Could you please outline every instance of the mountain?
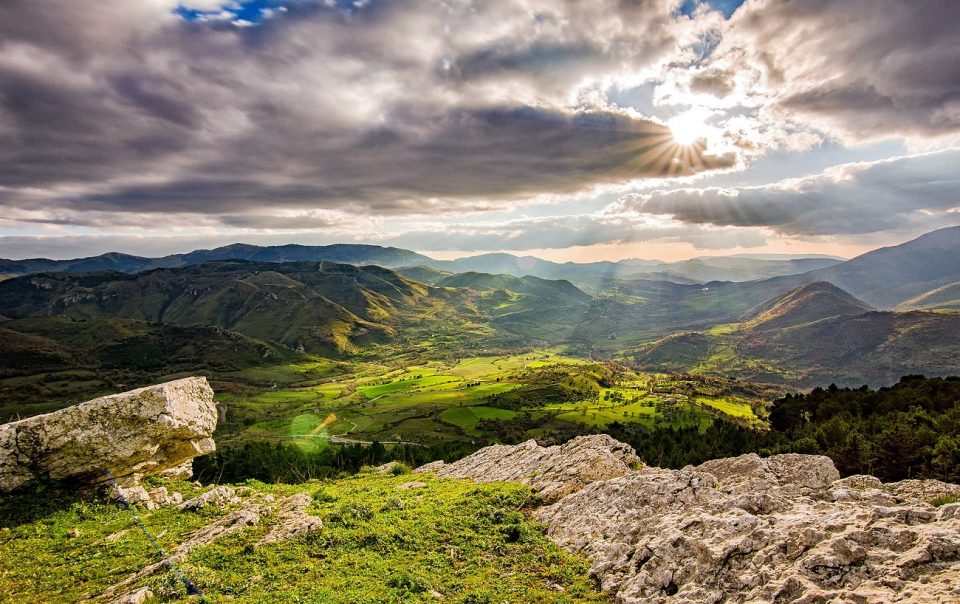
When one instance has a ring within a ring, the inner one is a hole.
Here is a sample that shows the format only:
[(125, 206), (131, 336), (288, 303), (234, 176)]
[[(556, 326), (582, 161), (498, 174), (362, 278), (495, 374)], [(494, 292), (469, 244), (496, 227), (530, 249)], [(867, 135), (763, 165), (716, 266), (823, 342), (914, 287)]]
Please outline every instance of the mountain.
[(66, 274), (49, 272), (0, 282), (0, 313), (14, 318), (61, 315), (75, 320), (109, 317), (178, 325), (200, 325), (231, 330), (259, 340), (274, 341), (289, 347), (333, 354), (353, 350), (358, 346), (390, 340), (400, 320), (426, 311), (443, 301), (432, 299), (430, 290), (381, 267), (308, 262), (277, 264), (225, 261), (172, 269), (158, 269), (132, 275), (112, 273)]
[(516, 277), (510, 275), (470, 272), (451, 275), (437, 282), (437, 287), (452, 288), (469, 303), (479, 316), (485, 318), (490, 326), (500, 331), (518, 336), (527, 341), (542, 343), (559, 343), (568, 341), (579, 324), (588, 319), (592, 297), (566, 280), (548, 280), (532, 276)]
[(309, 261), (324, 261), (360, 265), (373, 264), (385, 267), (412, 265), (430, 265), (434, 259), (403, 249), (370, 245), (339, 244), (323, 246), (287, 245), (266, 247), (243, 244), (233, 244), (210, 250), (197, 250), (187, 253), (154, 258), (147, 258), (116, 253), (109, 253), (98, 256), (68, 260), (32, 259), (22, 260), (0, 260), (0, 274), (21, 275), (50, 272), (77, 273), (110, 270), (125, 273), (135, 273), (158, 268), (180, 268), (213, 261), (238, 260), (277, 263)]
[(838, 316), (861, 314), (873, 309), (841, 289), (827, 282), (815, 282), (797, 288), (753, 308), (742, 317), (746, 327), (756, 330), (787, 327)]
[[(835, 264), (841, 260), (829, 257), (795, 257), (780, 255), (766, 255), (697, 258), (678, 262), (630, 259), (617, 262), (557, 263), (533, 257), (499, 253), (485, 254), (448, 261), (436, 260), (405, 249), (357, 244), (339, 244), (322, 246), (286, 245), (265, 247), (245, 244), (233, 244), (209, 250), (201, 250), (155, 258), (148, 258), (117, 253), (69, 260), (30, 259), (22, 260), (0, 260), (0, 275), (23, 275), (47, 272), (62, 272), (75, 273), (108, 270), (126, 273), (133, 273), (160, 268), (179, 268), (212, 261), (242, 260), (277, 263), (305, 261), (324, 261), (360, 265), (372, 264), (388, 268), (436, 270), (448, 273), (479, 272), (510, 275), (520, 277), (529, 275), (553, 280), (564, 279), (592, 290), (607, 280), (615, 278), (639, 278), (687, 283), (698, 283), (715, 280), (744, 281), (798, 273)], [(418, 281), (429, 283), (434, 279), (429, 273), (422, 272)]]
[(548, 280), (533, 276), (515, 277), (510, 275), (469, 272), (451, 275), (436, 282), (437, 286), (446, 287), (464, 288), (476, 290), (504, 290), (553, 298), (555, 303), (557, 297), (563, 297), (581, 303), (589, 303), (593, 298), (566, 280)]
[(604, 283), (614, 279), (629, 279), (660, 280), (683, 284), (696, 284), (714, 281), (747, 281), (801, 273), (838, 264), (842, 259), (830, 257), (795, 257), (779, 255), (768, 257), (762, 255), (722, 257), (704, 257), (675, 262), (629, 259), (616, 262), (605, 261), (585, 263), (556, 263), (529, 256), (517, 256), (497, 252), (449, 261), (435, 261), (432, 265), (455, 273), (466, 272), (481, 272), (519, 276), (529, 275), (549, 279), (569, 280), (579, 287), (593, 291), (602, 290)]
[(801, 279), (807, 282), (827, 281), (868, 303), (880, 308), (891, 308), (939, 287), (960, 282), (960, 227), (950, 227), (931, 232), (901, 245), (878, 249), (837, 265), (805, 273)]
[(89, 273), (43, 273), (0, 281), (0, 315), (17, 319), (61, 316), (76, 321), (106, 317), (183, 326), (199, 325), (233, 331), (250, 338), (322, 355), (361, 353), (367, 345), (399, 345), (409, 352), (439, 346), (447, 351), (477, 345), (522, 345), (533, 342), (554, 343), (564, 342), (588, 310), (591, 297), (568, 282), (502, 275), (468, 274), (443, 277), (438, 288), (418, 283), (386, 268), (326, 262), (284, 262), (217, 261), (184, 267), (159, 269), (133, 274), (111, 272)]
[(801, 286), (756, 306), (741, 317), (741, 322), (718, 329), (674, 333), (638, 349), (634, 358), (641, 369), (676, 372), (717, 373), (757, 380), (808, 386), (829, 383), (844, 385), (890, 385), (906, 374), (944, 376), (960, 374), (960, 312), (878, 312), (832, 284), (819, 282)]

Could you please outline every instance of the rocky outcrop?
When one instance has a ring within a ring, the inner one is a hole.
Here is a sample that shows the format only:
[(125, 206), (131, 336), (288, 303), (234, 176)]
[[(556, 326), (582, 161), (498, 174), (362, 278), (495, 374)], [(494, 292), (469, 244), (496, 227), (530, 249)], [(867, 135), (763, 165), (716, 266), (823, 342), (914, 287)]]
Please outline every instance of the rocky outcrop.
[(514, 481), (530, 486), (546, 501), (555, 501), (595, 481), (621, 476), (631, 471), (632, 466), (641, 462), (632, 448), (606, 435), (576, 437), (562, 446), (541, 447), (533, 439), (516, 446), (494, 445), (483, 449), (466, 458), (451, 464), (433, 463), (418, 469), (419, 472), (429, 471), (445, 478), (468, 478), (480, 482)]
[[(528, 443), (514, 447), (489, 447), (452, 465), (439, 467), (440, 476), (455, 466), (456, 477), (485, 481), (516, 476), (537, 489), (536, 477), (546, 473), (558, 477), (545, 485), (564, 484), (552, 504), (533, 510), (534, 516), (547, 525), (549, 537), (569, 551), (584, 554), (592, 560), (591, 572), (620, 604), (660, 603), (833, 602), (855, 603), (960, 601), (960, 504), (930, 505), (929, 499), (960, 492), (960, 487), (936, 481), (906, 481), (886, 486), (872, 476), (840, 478), (830, 459), (821, 456), (783, 455), (764, 458), (754, 455), (711, 461), (700, 466), (674, 470), (648, 467), (586, 482), (585, 459), (634, 460), (630, 448), (609, 438), (592, 440), (588, 455), (568, 457)], [(565, 461), (576, 479), (561, 471)], [(611, 445), (605, 456), (599, 449), (606, 442)], [(582, 452), (582, 442), (566, 448)]]
[(52, 480), (94, 484), (108, 481), (108, 471), (122, 486), (133, 486), (143, 476), (174, 468), (182, 474), (185, 470), (185, 462), (216, 449), (211, 436), (216, 425), (217, 413), (212, 391), (205, 378), (187, 378), (96, 399), (71, 407), (0, 426), (0, 493), (13, 491), (29, 482)]

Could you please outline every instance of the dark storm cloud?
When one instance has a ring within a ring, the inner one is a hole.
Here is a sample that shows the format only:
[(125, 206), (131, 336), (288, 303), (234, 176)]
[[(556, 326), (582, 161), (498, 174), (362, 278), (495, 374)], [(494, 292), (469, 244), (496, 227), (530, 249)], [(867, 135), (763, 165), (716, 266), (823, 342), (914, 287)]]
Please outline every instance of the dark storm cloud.
[(930, 137), (960, 132), (960, 3), (955, 0), (806, 0), (802, 2), (758, 1), (745, 5), (735, 16), (713, 61), (721, 63), (730, 60), (741, 69), (763, 68), (766, 83), (780, 107), (796, 115), (814, 119), (849, 138), (864, 139), (892, 135)]
[[(470, 202), (451, 203), (449, 207), (432, 207), (431, 198), (455, 199), (476, 196), (500, 198), (544, 192), (570, 192), (582, 188), (585, 183), (618, 182), (653, 176), (688, 175), (700, 170), (730, 167), (735, 158), (701, 155), (679, 162), (666, 127), (610, 112), (562, 112), (528, 108), (491, 108), (480, 110), (453, 110), (430, 121), (429, 116), (410, 116), (403, 122), (423, 124), (418, 132), (385, 128), (350, 137), (334, 146), (323, 138), (297, 137), (293, 132), (268, 134), (255, 141), (238, 141), (219, 161), (205, 164), (200, 172), (218, 176), (234, 169), (232, 180), (214, 176), (153, 185), (123, 188), (64, 201), (69, 207), (105, 210), (232, 212), (272, 204), (284, 207), (341, 207), (349, 204), (383, 213), (414, 213), (418, 211), (459, 211), (470, 208)], [(297, 158), (311, 158), (311, 165), (303, 167), (297, 184), (275, 184), (245, 177), (256, 173), (264, 155), (281, 155), (285, 150)]]
[(960, 173), (955, 169), (960, 163), (960, 149), (951, 150), (862, 164), (851, 164), (833, 168), (820, 175), (760, 187), (689, 189), (656, 192), (648, 195), (633, 195), (622, 198), (615, 209), (620, 213), (647, 213), (669, 215), (685, 223), (745, 227), (768, 227), (783, 234), (807, 236), (867, 233), (912, 228), (933, 229), (960, 220)]
[(34, 211), (192, 212), (233, 216), (266, 208), (333, 208), (390, 213), (452, 211), (530, 196), (572, 191), (649, 176), (684, 175), (733, 165), (734, 158), (669, 154), (669, 132), (657, 123), (628, 114), (569, 103), (569, 94), (583, 78), (655, 65), (675, 47), (671, 0), (605, 0), (587, 3), (541, 0), (531, 6), (515, 0), (443, 3), (421, 0), (378, 1), (348, 11), (322, 2), (298, 2), (257, 26), (240, 28), (226, 21), (188, 22), (173, 14), (175, 1), (34, 2), (15, 0), (0, 4), (0, 184), (9, 188), (5, 206)]

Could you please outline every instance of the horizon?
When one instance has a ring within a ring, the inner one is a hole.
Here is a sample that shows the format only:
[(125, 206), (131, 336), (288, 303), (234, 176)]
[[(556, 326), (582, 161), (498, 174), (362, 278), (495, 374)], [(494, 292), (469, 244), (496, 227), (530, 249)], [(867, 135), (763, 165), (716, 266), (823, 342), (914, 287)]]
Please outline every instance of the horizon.
[(600, 0), (593, 2), (493, 0), (480, 6), (413, 0), (154, 0), (142, 3), (107, 0), (96, 3), (7, 3), (0, 9), (0, 258), (60, 258), (90, 257), (111, 251), (151, 257), (245, 241), (255, 245), (355, 243), (399, 247), (440, 259), (504, 252), (566, 262), (657, 258), (665, 262), (739, 254), (820, 254), (849, 258), (960, 223), (960, 47), (953, 24), (960, 20), (960, 3), (946, 0), (907, 4), (890, 0), (823, 0), (815, 6), (766, 0)]

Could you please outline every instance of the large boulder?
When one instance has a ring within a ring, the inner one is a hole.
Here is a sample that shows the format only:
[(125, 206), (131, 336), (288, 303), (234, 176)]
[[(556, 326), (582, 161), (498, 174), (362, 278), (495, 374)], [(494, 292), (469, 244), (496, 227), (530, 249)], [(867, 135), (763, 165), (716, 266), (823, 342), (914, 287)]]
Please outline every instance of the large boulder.
[(174, 468), (182, 472), (184, 463), (216, 449), (212, 436), (217, 420), (217, 411), (212, 390), (205, 378), (191, 377), (96, 399), (47, 414), (33, 417), (0, 426), (0, 493), (11, 492), (32, 481), (68, 481), (83, 484), (96, 484), (109, 480), (108, 472), (123, 486), (135, 485), (141, 477)]
[(516, 446), (495, 445), (484, 448), (469, 456), (451, 464), (433, 463), (418, 469), (417, 472), (434, 471), (439, 477), (471, 479), (477, 482), (490, 482), (513, 481), (530, 486), (546, 501), (553, 501), (578, 490), (595, 481), (618, 477), (630, 472), (632, 467), (640, 462), (632, 447), (605, 435), (580, 436), (560, 446), (541, 447), (533, 439)]

